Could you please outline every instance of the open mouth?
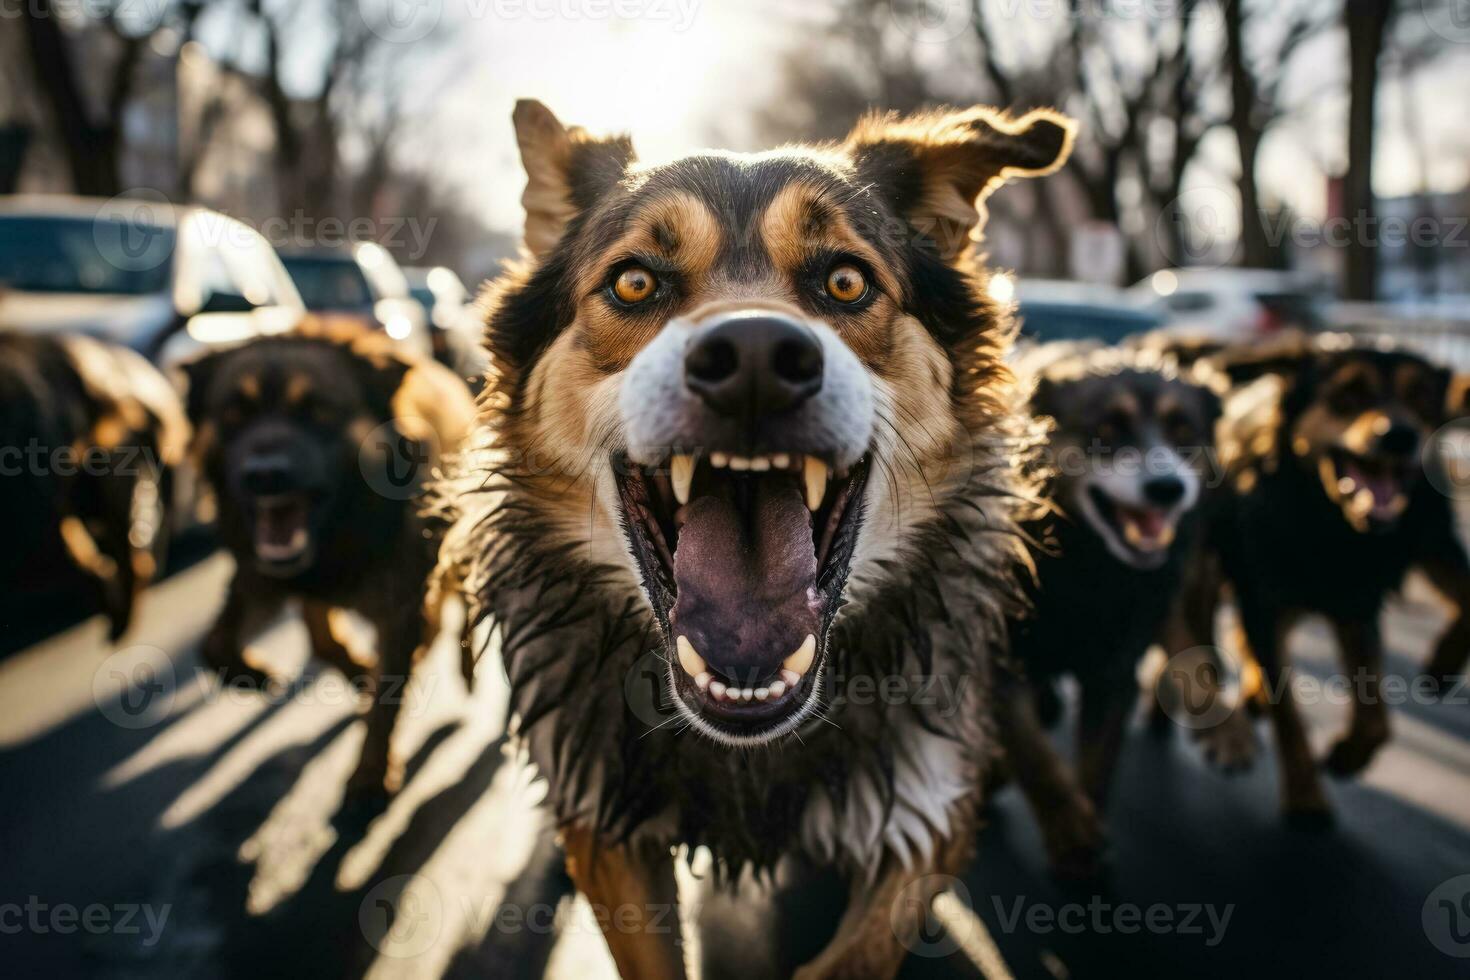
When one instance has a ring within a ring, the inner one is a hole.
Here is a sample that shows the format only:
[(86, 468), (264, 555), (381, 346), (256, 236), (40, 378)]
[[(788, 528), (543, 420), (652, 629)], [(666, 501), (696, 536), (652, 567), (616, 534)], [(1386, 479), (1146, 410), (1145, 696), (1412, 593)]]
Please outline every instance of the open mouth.
[(1153, 566), (1162, 563), (1177, 535), (1178, 520), (1183, 512), (1180, 508), (1164, 508), (1126, 504), (1118, 500), (1096, 485), (1087, 487), (1088, 499), (1115, 542), (1123, 548), (1136, 565)]
[(305, 563), (310, 551), (311, 537), (309, 527), (310, 499), (306, 493), (287, 493), (254, 498), (253, 546), (258, 562), (266, 571), (287, 572), (296, 570)]
[(670, 649), (670, 683), (685, 715), (708, 735), (738, 744), (764, 741), (794, 729), (810, 710), (824, 659), (827, 632), (840, 605), (862, 516), (862, 493), (868, 470), (867, 458), (839, 471), (817, 456), (786, 453), (749, 457), (713, 452), (706, 454), (677, 453), (653, 466), (639, 466), (619, 457), (614, 464), (628, 537), (653, 607)]
[(1413, 476), (1414, 460), (1408, 457), (1359, 455), (1337, 446), (1322, 459), (1321, 475), (1330, 497), (1339, 503), (1350, 523), (1361, 529), (1386, 526), (1395, 522), (1407, 507), (1408, 497), (1406, 490)]

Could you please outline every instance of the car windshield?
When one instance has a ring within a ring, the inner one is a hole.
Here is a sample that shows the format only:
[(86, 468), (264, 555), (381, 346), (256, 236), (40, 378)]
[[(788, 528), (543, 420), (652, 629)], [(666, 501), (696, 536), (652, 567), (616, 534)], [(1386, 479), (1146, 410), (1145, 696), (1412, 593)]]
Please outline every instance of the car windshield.
[(29, 292), (143, 295), (165, 292), (168, 288), (175, 232), (165, 225), (111, 222), (98, 218), (68, 216), (0, 215), (0, 287)]
[(307, 309), (314, 311), (372, 310), (374, 299), (368, 283), (357, 263), (349, 257), (287, 256), (283, 261), (300, 294)]
[(1059, 303), (1031, 302), (1023, 298), (1018, 309), (1022, 334), (1041, 342), (1064, 340), (1098, 340), (1108, 343), (1116, 343), (1131, 335), (1150, 331), (1161, 325), (1161, 318), (1142, 310)]

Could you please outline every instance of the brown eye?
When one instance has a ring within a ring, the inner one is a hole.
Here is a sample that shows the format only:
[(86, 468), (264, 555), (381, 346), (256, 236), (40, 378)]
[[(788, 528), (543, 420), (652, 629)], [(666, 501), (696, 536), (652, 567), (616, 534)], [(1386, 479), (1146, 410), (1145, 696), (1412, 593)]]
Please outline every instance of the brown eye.
[(867, 284), (862, 272), (852, 265), (845, 264), (834, 267), (829, 273), (826, 282), (826, 289), (829, 296), (841, 303), (852, 303), (861, 299), (867, 293)]
[(631, 266), (622, 271), (613, 284), (613, 291), (618, 300), (627, 304), (639, 303), (653, 295), (657, 286), (657, 281), (652, 272), (641, 266)]

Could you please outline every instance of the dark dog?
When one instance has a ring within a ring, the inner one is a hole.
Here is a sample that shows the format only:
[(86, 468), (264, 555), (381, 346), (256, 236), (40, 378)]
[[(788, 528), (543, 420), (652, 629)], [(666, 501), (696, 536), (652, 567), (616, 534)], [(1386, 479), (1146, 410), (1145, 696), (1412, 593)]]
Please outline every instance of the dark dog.
[[(226, 675), (263, 683), (266, 675), (247, 661), (244, 648), (250, 634), (291, 599), (300, 600), (314, 655), (337, 667), (365, 688), (371, 699), (363, 754), (349, 788), (357, 794), (395, 790), (403, 773), (389, 748), (404, 686), (417, 655), (437, 634), (444, 589), (429, 577), (436, 561), (436, 542), (414, 500), (441, 454), (456, 450), (472, 425), (473, 405), (465, 385), (437, 363), (405, 359), (374, 334), (347, 339), (306, 336), (266, 338), (188, 364), (189, 409), (196, 426), (195, 454), (218, 499), (220, 535), (237, 563), (224, 608), (203, 644), (205, 662)], [(334, 610), (354, 610), (370, 621), (378, 631), (376, 667), (346, 646), (332, 622)]]
[(163, 376), (136, 353), (83, 337), (56, 338), (0, 332), (0, 504), (8, 518), (7, 543), (0, 551), (0, 589), (11, 602), (35, 589), (59, 584), (71, 565), (80, 570), (94, 588), (115, 642), (130, 625), (137, 597), (155, 575), (167, 543), (174, 468), (182, 461), (190, 429), (177, 395)]
[[(1038, 378), (1031, 404), (1035, 414), (1053, 419), (1049, 456), (1054, 472), (1049, 490), (1061, 513), (1030, 525), (1045, 550), (1038, 556), (1033, 611), (1013, 626), (1012, 656), (997, 673), (996, 711), (1011, 770), (1038, 818), (1054, 869), (1065, 876), (1095, 872), (1103, 837), (1100, 818), (1129, 713), (1138, 700), (1136, 665), (1162, 630), (1201, 534), (1200, 504), (1207, 482), (1220, 403), (1216, 390), (1179, 372), (1173, 361), (1142, 352), (1050, 347), (1030, 352), (1016, 367)], [(1051, 711), (1036, 704), (1049, 698), (1056, 677), (1073, 674), (1081, 686), (1075, 777), (1052, 749), (1043, 728)]]
[[(1350, 345), (1343, 337), (1304, 339), (1276, 351), (1235, 353), (1246, 374), (1259, 379), (1233, 392), (1227, 402), (1222, 453), (1229, 486), (1211, 523), (1208, 542), (1238, 602), (1246, 642), (1263, 673), (1281, 762), (1283, 805), (1287, 819), (1295, 825), (1320, 829), (1332, 819), (1292, 693), (1285, 639), (1291, 625), (1303, 615), (1318, 614), (1329, 619), (1356, 694), (1349, 730), (1333, 746), (1323, 764), (1335, 776), (1349, 776), (1362, 770), (1389, 736), (1388, 714), (1378, 686), (1382, 671), (1381, 609), (1411, 566), (1419, 565), (1458, 608), (1457, 618), (1441, 640), (1434, 660), (1440, 667), (1461, 661), (1470, 631), (1470, 563), (1457, 536), (1450, 499), (1423, 475), (1435, 463), (1425, 444), (1450, 415), (1451, 375), (1412, 353)], [(1220, 583), (1201, 579), (1192, 643), (1209, 644)]]
[[(953, 874), (969, 849), (976, 791), (989, 751), (982, 716), (988, 657), (1015, 596), (1014, 567), (1023, 556), (1014, 520), (1027, 484), (1015, 467), (1028, 427), (1001, 356), (1010, 336), (1004, 312), (984, 300), (983, 272), (969, 257), (979, 201), (1007, 177), (1047, 173), (1067, 155), (1071, 124), (1042, 110), (1014, 120), (986, 109), (867, 120), (842, 144), (755, 155), (711, 154), (641, 169), (626, 138), (600, 139), (562, 125), (539, 103), (521, 103), (514, 118), (528, 177), (526, 239), (535, 259), (500, 282), (489, 302), (488, 334), (495, 371), (486, 403), (496, 439), (443, 494), (459, 521), (446, 544), (500, 630), (518, 731), (548, 784), (574, 879), (596, 908), (651, 913), (675, 900), (671, 847), (708, 844), (722, 879), (804, 860), (838, 871), (849, 883), (849, 908), (833, 940), (798, 975), (885, 977), (895, 972), (941, 868)], [(636, 917), (603, 930), (624, 977), (683, 976), (676, 919)], [(946, 712), (919, 693), (899, 704), (847, 696), (850, 679), (971, 682)]]

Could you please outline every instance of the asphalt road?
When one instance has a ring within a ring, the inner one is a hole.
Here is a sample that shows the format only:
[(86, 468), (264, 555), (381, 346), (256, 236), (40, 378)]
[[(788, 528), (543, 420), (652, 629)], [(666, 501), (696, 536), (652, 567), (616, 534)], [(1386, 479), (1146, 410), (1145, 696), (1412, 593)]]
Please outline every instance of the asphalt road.
[[(538, 788), (502, 749), (503, 688), (495, 664), (483, 664), (475, 693), (467, 695), (448, 647), (437, 648), (409, 691), (398, 748), (410, 758), (408, 786), (379, 817), (341, 811), (342, 789), (363, 734), (341, 677), (306, 663), (304, 630), (291, 620), (275, 625), (255, 646), (280, 674), (296, 678), (279, 698), (218, 689), (201, 680), (195, 650), (221, 599), (230, 564), (215, 556), (153, 588), (123, 649), (109, 653), (100, 622), (91, 619), (0, 661), (0, 972), (4, 977), (552, 977), (594, 980), (613, 975), (594, 922), (573, 900), (536, 804)], [(1226, 778), (1207, 769), (1182, 734), (1160, 741), (1136, 726), (1125, 750), (1112, 812), (1113, 873), (1096, 886), (1059, 886), (1046, 876), (1037, 833), (1014, 788), (998, 794), (974, 865), (904, 971), (903, 977), (1386, 977), (1470, 976), (1470, 941), (1470, 701), (1396, 707), (1394, 739), (1359, 781), (1331, 786), (1340, 824), (1321, 837), (1285, 830), (1276, 818), (1275, 767), (1267, 757), (1249, 774)], [(1409, 678), (1443, 617), (1412, 590), (1388, 619), (1393, 673)], [(751, 975), (750, 949), (715, 936), (704, 949), (713, 974)], [(1312, 628), (1297, 636), (1298, 662), (1317, 676), (1331, 668), (1324, 630)], [(1322, 702), (1307, 708), (1315, 742), (1324, 747), (1345, 718), (1344, 706)], [(784, 927), (798, 931), (833, 911), (815, 900), (782, 910)]]

